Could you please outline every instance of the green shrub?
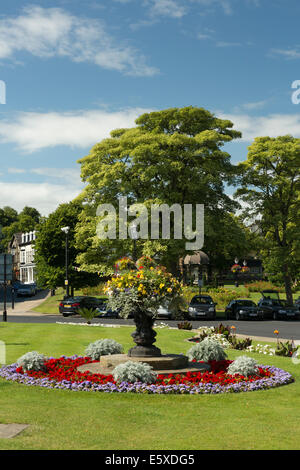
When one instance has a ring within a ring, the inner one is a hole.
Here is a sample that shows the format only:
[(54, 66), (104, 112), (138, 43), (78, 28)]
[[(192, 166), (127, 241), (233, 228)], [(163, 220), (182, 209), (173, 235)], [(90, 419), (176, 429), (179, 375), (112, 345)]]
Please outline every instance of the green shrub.
[(254, 359), (247, 356), (240, 356), (230, 364), (227, 370), (228, 375), (233, 375), (237, 374), (245, 376), (254, 375), (258, 374), (258, 368), (257, 363)]
[(104, 296), (106, 297), (104, 289), (105, 287), (105, 282), (102, 282), (97, 285), (98, 286), (86, 287), (82, 288), (82, 291), (83, 295), (91, 296), (95, 296), (99, 295)]
[(285, 292), (285, 288), (282, 286), (277, 286), (272, 283), (268, 281), (254, 281), (244, 285), (250, 292), (260, 292), (263, 290), (274, 289), (281, 293), (283, 293)]
[(193, 346), (188, 350), (187, 355), (190, 361), (194, 360), (199, 361), (203, 361), (208, 362), (206, 361), (214, 360), (218, 361), (223, 360), (227, 358), (227, 356), (223, 348), (219, 342), (208, 337), (207, 336), (204, 340)]
[(184, 321), (182, 322), (177, 325), (179, 330), (180, 329), (191, 330), (193, 327), (191, 323), (187, 321)]
[(87, 322), (87, 324), (91, 324), (91, 320), (100, 314), (99, 313), (97, 310), (96, 310), (92, 308), (80, 308), (78, 311), (79, 315), (84, 318)]
[(252, 345), (252, 341), (250, 338), (240, 339), (236, 339), (238, 338), (234, 335), (230, 335), (228, 338), (228, 340), (230, 343), (232, 348), (236, 350), (244, 350), (251, 346)]
[(290, 357), (298, 350), (298, 347), (295, 347), (293, 343), (289, 341), (288, 341), (284, 343), (280, 341), (277, 343), (277, 347), (275, 350), (275, 355), (281, 356)]
[(156, 379), (156, 375), (153, 371), (153, 368), (148, 364), (140, 362), (130, 361), (125, 362), (125, 363), (117, 365), (113, 371), (112, 374), (114, 378), (117, 383), (123, 382), (127, 382), (132, 383), (137, 382), (148, 383), (146, 384), (154, 383)]
[(46, 356), (35, 351), (32, 351), (25, 354), (18, 359), (17, 362), (19, 366), (22, 366), (23, 370), (26, 371), (32, 370), (33, 371), (39, 371), (44, 370), (45, 366), (44, 367), (44, 363), (47, 358)]
[(94, 360), (99, 360), (101, 356), (106, 355), (117, 354), (121, 354), (123, 351), (123, 346), (114, 340), (110, 339), (101, 339), (89, 344), (85, 351), (85, 354), (89, 357)]
[(217, 326), (213, 327), (203, 328), (199, 331), (199, 335), (198, 335), (200, 342), (207, 338), (211, 338), (211, 339), (219, 337), (219, 341), (225, 348), (229, 347), (233, 349), (240, 350), (244, 350), (248, 348), (248, 347), (252, 345), (252, 341), (250, 338), (240, 339), (237, 338), (236, 335), (231, 333), (232, 328), (230, 326), (226, 326), (221, 323)]

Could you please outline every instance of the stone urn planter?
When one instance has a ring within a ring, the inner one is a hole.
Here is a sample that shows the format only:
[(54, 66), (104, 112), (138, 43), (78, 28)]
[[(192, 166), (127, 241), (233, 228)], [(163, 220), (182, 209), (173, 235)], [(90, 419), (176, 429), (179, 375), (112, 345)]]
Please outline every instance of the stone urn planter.
[(153, 330), (154, 321), (153, 317), (142, 310), (137, 310), (134, 314), (134, 319), (136, 326), (136, 330), (132, 334), (133, 339), (136, 344), (136, 346), (132, 348), (128, 351), (128, 356), (137, 357), (148, 357), (152, 356), (154, 357), (161, 356), (161, 350), (152, 344), (157, 340), (155, 338), (157, 333)]

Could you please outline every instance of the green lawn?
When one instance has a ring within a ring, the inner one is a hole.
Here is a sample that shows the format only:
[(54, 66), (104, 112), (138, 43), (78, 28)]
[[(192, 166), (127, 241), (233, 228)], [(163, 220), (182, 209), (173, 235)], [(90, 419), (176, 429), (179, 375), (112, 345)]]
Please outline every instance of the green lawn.
[[(250, 354), (262, 364), (273, 364), (291, 372), (296, 379), (295, 383), (271, 390), (214, 396), (199, 396), (111, 394), (50, 390), (16, 384), (0, 379), (0, 422), (5, 423), (25, 423), (31, 426), (13, 439), (0, 439), (0, 449), (77, 449), (174, 450), (219, 449), (300, 449), (300, 365), (296, 365), (288, 358)], [(6, 343), (7, 353), (7, 363), (11, 363), (26, 352), (34, 350), (52, 356), (82, 354), (89, 343), (100, 338), (112, 338), (123, 344), (125, 351), (133, 344), (130, 334), (134, 329), (130, 327), (111, 328), (49, 324), (45, 325), (35, 324), (0, 323), (0, 339)], [(185, 330), (157, 329), (157, 346), (161, 348), (163, 353), (185, 353), (192, 345), (185, 340), (193, 334)], [(234, 358), (242, 353), (237, 351), (228, 351), (229, 358)]]

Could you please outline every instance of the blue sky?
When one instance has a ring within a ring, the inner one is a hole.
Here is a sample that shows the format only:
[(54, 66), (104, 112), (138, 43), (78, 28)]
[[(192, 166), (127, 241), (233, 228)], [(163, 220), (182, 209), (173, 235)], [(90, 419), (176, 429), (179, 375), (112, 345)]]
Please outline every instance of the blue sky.
[(66, 0), (31, 2), (2, 0), (0, 19), (0, 78), (6, 85), (6, 104), (0, 104), (0, 206), (9, 205), (20, 211), (25, 205), (35, 206), (44, 216), (54, 210), (59, 203), (69, 201), (79, 193), (83, 186), (80, 180), (80, 169), (76, 161), (88, 153), (90, 148), (117, 127), (132, 127), (137, 116), (146, 111), (193, 105), (206, 108), (220, 117), (230, 118), (243, 134), (243, 138), (227, 146), (234, 162), (246, 159), (248, 146), (256, 136), (290, 134), (300, 138), (300, 105), (292, 103), (292, 83), (300, 78), (300, 48), (299, 29), (300, 3), (296, 0)]

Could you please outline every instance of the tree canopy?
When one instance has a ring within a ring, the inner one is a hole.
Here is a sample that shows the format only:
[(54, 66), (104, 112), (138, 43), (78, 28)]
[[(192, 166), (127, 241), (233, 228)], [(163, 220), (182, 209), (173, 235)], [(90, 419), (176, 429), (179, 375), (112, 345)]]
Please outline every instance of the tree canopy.
[[(205, 109), (190, 106), (183, 108), (173, 108), (144, 114), (136, 120), (136, 127), (127, 129), (119, 129), (112, 131), (110, 137), (95, 145), (87, 156), (78, 161), (82, 167), (81, 176), (87, 184), (79, 199), (84, 204), (77, 232), (77, 242), (82, 252), (79, 258), (81, 265), (87, 269), (104, 269), (107, 261), (133, 251), (133, 240), (98, 240), (96, 233), (97, 222), (96, 211), (98, 204), (110, 203), (117, 207), (120, 196), (127, 196), (128, 206), (134, 203), (179, 205), (190, 204), (204, 204), (206, 214), (212, 214), (219, 219), (237, 206), (225, 192), (224, 185), (232, 183), (235, 178), (235, 167), (231, 163), (229, 154), (222, 148), (224, 144), (240, 137), (240, 133), (232, 129), (234, 124), (230, 121), (218, 118)], [(163, 240), (136, 240), (138, 255), (159, 253), (166, 265), (185, 253), (184, 240)]]
[(8, 244), (14, 234), (20, 232), (29, 232), (35, 230), (37, 226), (41, 219), (41, 216), (37, 209), (27, 206), (26, 205), (20, 213), (19, 213), (14, 209), (8, 206), (1, 208), (0, 211), (0, 226), (1, 230), (0, 235), (0, 251), (7, 251)]
[(68, 269), (70, 286), (77, 288), (98, 284), (100, 277), (96, 274), (90, 274), (75, 270), (79, 266), (75, 263), (78, 252), (75, 246), (74, 236), (76, 224), (78, 223), (78, 217), (82, 209), (80, 204), (75, 202), (71, 202), (59, 205), (57, 209), (46, 218), (44, 218), (38, 227), (38, 235), (35, 244), (35, 259), (37, 270), (37, 275), (38, 285), (53, 289), (60, 286), (63, 287), (65, 279), (65, 258), (66, 236), (60, 229), (69, 225), (70, 229), (68, 236), (68, 256), (69, 264)]
[(278, 280), (284, 281), (286, 290), (287, 300), (292, 304), (292, 282), (299, 276), (300, 256), (300, 163), (300, 140), (288, 135), (275, 138), (265, 137), (258, 137), (249, 148), (247, 160), (239, 165), (241, 187), (235, 194), (248, 204), (245, 214), (246, 218), (255, 220), (259, 223), (264, 242), (261, 252), (266, 270), (272, 276)]

